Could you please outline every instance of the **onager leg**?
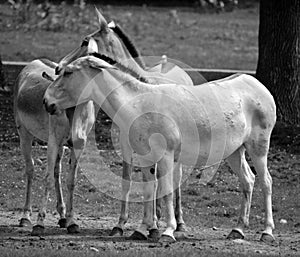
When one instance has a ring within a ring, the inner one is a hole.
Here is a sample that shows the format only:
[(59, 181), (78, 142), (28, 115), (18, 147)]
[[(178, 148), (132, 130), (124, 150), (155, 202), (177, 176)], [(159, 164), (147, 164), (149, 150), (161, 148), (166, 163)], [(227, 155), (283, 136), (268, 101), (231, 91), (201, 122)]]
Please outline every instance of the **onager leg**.
[(122, 132), (122, 130), (120, 130), (120, 141), (119, 141), (122, 153), (123, 162), (122, 183), (122, 189), (121, 210), (120, 215), (118, 223), (112, 230), (110, 233), (110, 236), (121, 236), (123, 235), (124, 227), (128, 219), (129, 199), (131, 184), (132, 184), (131, 179), (132, 171), (133, 167), (132, 162), (133, 164), (133, 152), (130, 145), (128, 145), (127, 139), (127, 135)]
[(66, 212), (67, 220), (67, 229), (68, 233), (79, 233), (79, 226), (75, 223), (74, 219), (73, 200), (76, 181), (78, 169), (78, 161), (83, 152), (88, 140), (88, 135), (91, 130), (93, 125), (95, 121), (95, 110), (93, 102), (89, 101), (88, 103), (79, 105), (75, 108), (74, 112), (67, 110), (67, 115), (70, 123), (72, 140), (73, 144), (70, 155), (69, 168), (69, 172), (67, 182), (68, 193), (67, 202), (67, 214)]
[(266, 139), (265, 133), (261, 133), (257, 138), (257, 141), (246, 145), (246, 149), (250, 156), (257, 173), (259, 180), (260, 185), (263, 193), (265, 213), (265, 228), (261, 236), (261, 240), (267, 242), (272, 242), (275, 240), (272, 231), (275, 227), (274, 224), (272, 210), (272, 179), (267, 167), (267, 156), (269, 148), (269, 138)]
[(68, 233), (78, 233), (79, 231), (79, 227), (74, 220), (73, 199), (76, 182), (78, 167), (78, 163), (74, 150), (74, 148), (72, 148), (70, 153), (69, 168), (69, 172), (67, 182), (68, 195), (67, 196), (67, 208), (66, 212), (67, 222), (67, 229)]
[(181, 188), (182, 170), (182, 166), (180, 163), (176, 163), (174, 168), (173, 183), (175, 195), (175, 216), (177, 224), (177, 226), (176, 231), (181, 232), (185, 232), (186, 230), (185, 224), (183, 218), (183, 213), (181, 203)]
[[(62, 153), (63, 143), (63, 138), (67, 135), (69, 130), (67, 121), (65, 116), (55, 118), (57, 117), (49, 117), (49, 133), (47, 153), (47, 168), (46, 173), (44, 179), (44, 194), (42, 198), (40, 209), (38, 214), (37, 225), (33, 226), (32, 235), (39, 235), (43, 233), (45, 228), (44, 224), (44, 220), (46, 216), (46, 209), (50, 191), (53, 186), (54, 174), (55, 171), (57, 175), (55, 177), (60, 180), (60, 163)], [(64, 219), (64, 205), (61, 192), (59, 188), (58, 201), (58, 208), (61, 212), (61, 218)], [(60, 182), (56, 180), (56, 186), (58, 187), (60, 186)]]
[[(157, 195), (156, 202), (156, 215), (159, 221), (161, 219), (162, 213), (162, 207), (163, 199)], [(159, 187), (161, 186), (159, 184), (158, 187), (157, 192), (161, 191)]]
[(20, 138), (20, 148), (25, 160), (25, 164), (26, 186), (26, 196), (25, 203), (23, 211), (23, 215), (20, 221), (19, 226), (22, 227), (30, 226), (31, 225), (31, 221), (30, 217), (32, 212), (31, 201), (32, 182), (34, 169), (34, 164), (32, 158), (31, 151), (32, 153), (32, 145), (33, 137), (26, 129), (26, 128), (21, 125), (18, 127), (18, 131)]
[(32, 235), (39, 235), (43, 233), (45, 228), (44, 224), (44, 220), (46, 216), (46, 210), (50, 191), (53, 185), (54, 175), (52, 172), (54, 171), (56, 163), (59, 150), (59, 146), (56, 144), (56, 140), (52, 138), (50, 133), (49, 138), (47, 152), (47, 162), (48, 160), (46, 173), (44, 179), (44, 194), (42, 198), (41, 206), (38, 214), (37, 225), (34, 226), (32, 231)]
[(227, 159), (228, 162), (233, 171), (236, 173), (239, 178), (240, 184), (242, 190), (241, 209), (240, 215), (238, 220), (237, 227), (233, 229), (227, 238), (230, 239), (243, 239), (244, 237), (243, 229), (249, 226), (249, 218), (251, 205), (252, 195), (255, 180), (255, 176), (251, 170), (245, 158), (245, 148), (242, 146), (237, 150), (229, 157)]
[(65, 204), (63, 198), (62, 188), (61, 183), (61, 161), (64, 151), (63, 152), (63, 147), (61, 144), (58, 148), (57, 158), (56, 159), (54, 171), (55, 191), (56, 191), (57, 203), (56, 209), (60, 216), (60, 219), (58, 223), (61, 228), (65, 228), (66, 226), (66, 216), (65, 218), (66, 213), (66, 209)]
[[(175, 214), (177, 225), (176, 231), (181, 232), (185, 232), (186, 228), (185, 223), (183, 219), (183, 214), (181, 202), (181, 190), (180, 185), (181, 187), (182, 171), (182, 165), (179, 163), (175, 163), (174, 172), (173, 183), (175, 195)], [(156, 212), (158, 220), (161, 218), (162, 210), (162, 196), (157, 195), (156, 204)], [(160, 184), (159, 183), (157, 192), (161, 192)]]
[(163, 198), (165, 202), (166, 208), (166, 214), (167, 228), (163, 233), (161, 239), (160, 237), (160, 242), (175, 242), (174, 232), (176, 229), (176, 221), (173, 204), (173, 183), (174, 161), (173, 152), (169, 153), (165, 153), (164, 157), (158, 162), (158, 182), (161, 183), (161, 190), (160, 194)]
[(131, 239), (138, 240), (147, 240), (148, 236), (148, 231), (150, 231), (150, 237), (153, 238), (158, 237), (157, 217), (156, 214), (156, 198), (157, 182), (155, 169), (154, 165), (149, 167), (145, 167), (141, 168), (143, 176), (143, 194), (144, 212), (143, 219), (141, 224), (137, 230), (130, 236)]
[(128, 220), (128, 213), (129, 197), (131, 185), (131, 183), (132, 165), (128, 163), (125, 161), (123, 161), (122, 185), (122, 191), (121, 210), (118, 224), (113, 228), (110, 234), (110, 236), (121, 236), (123, 235), (124, 227), (126, 223)]

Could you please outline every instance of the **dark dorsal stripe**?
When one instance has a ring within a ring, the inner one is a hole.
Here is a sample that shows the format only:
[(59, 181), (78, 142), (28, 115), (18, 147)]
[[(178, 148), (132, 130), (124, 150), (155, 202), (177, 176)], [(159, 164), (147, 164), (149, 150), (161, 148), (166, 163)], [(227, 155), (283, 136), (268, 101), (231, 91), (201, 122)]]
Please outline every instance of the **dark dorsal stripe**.
[(57, 65), (51, 61), (45, 58), (40, 58), (42, 59), (39, 59), (42, 63), (51, 68), (55, 69)]
[(150, 83), (147, 78), (143, 77), (143, 76), (132, 69), (117, 61), (113, 59), (112, 58), (102, 54), (98, 53), (93, 53), (89, 55), (91, 55), (98, 58), (103, 60), (108, 63), (112, 65), (114, 65), (122, 71), (129, 74), (135, 78), (141, 81), (141, 82)]
[(146, 66), (139, 52), (132, 41), (128, 36), (121, 28), (119, 25), (115, 25), (117, 26), (111, 28), (119, 37), (123, 42), (130, 54), (136, 61), (140, 66), (141, 68), (145, 69), (146, 67)]

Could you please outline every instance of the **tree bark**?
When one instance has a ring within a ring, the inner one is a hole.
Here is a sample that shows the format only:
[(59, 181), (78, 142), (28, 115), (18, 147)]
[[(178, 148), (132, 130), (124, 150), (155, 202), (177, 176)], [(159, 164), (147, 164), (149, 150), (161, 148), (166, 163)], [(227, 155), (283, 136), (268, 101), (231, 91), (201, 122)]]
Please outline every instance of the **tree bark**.
[(6, 85), (6, 79), (4, 73), (2, 62), (1, 58), (1, 54), (0, 57), (0, 88), (4, 89)]
[(294, 124), (300, 124), (300, 92), (299, 88), (300, 78), (300, 0), (260, 0), (259, 40), (259, 55), (256, 74), (257, 79), (261, 81), (270, 91), (274, 97), (277, 105), (278, 116), (279, 120)]

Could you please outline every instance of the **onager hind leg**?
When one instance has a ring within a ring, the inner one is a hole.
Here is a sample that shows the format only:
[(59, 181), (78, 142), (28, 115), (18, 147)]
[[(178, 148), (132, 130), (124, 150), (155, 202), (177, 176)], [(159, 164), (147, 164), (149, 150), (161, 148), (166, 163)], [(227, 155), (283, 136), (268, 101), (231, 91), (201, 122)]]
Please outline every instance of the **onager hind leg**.
[(177, 224), (174, 211), (173, 202), (173, 184), (174, 162), (174, 152), (170, 151), (170, 152), (165, 153), (164, 157), (159, 161), (157, 166), (158, 176), (158, 183), (160, 183), (160, 187), (161, 191), (160, 194), (163, 198), (166, 206), (166, 216), (167, 226), (166, 230), (162, 234), (160, 241), (162, 243), (168, 243), (176, 241), (174, 235), (175, 229), (176, 231)]
[(230, 239), (236, 239), (238, 238), (243, 239), (244, 237), (243, 229), (249, 226), (249, 218), (251, 205), (252, 195), (255, 180), (255, 176), (252, 172), (245, 158), (245, 148), (242, 146), (237, 150), (229, 157), (227, 159), (228, 162), (233, 171), (236, 173), (239, 179), (242, 192), (241, 206), (240, 215), (238, 220), (237, 227), (233, 229), (227, 238)]
[[(183, 214), (181, 202), (181, 190), (182, 170), (182, 164), (178, 163), (175, 163), (174, 171), (173, 182), (175, 197), (175, 216), (177, 224), (176, 232), (185, 232), (186, 228), (185, 223), (183, 219)], [(163, 199), (158, 193), (156, 201), (156, 212), (158, 220), (160, 220), (162, 212), (162, 207)], [(158, 189), (157, 192), (161, 191), (160, 185), (158, 185)]]
[(148, 236), (148, 230), (149, 232), (149, 237), (153, 239), (157, 239), (159, 235), (157, 224), (156, 207), (156, 202), (157, 180), (156, 171), (154, 166), (150, 166), (148, 167), (142, 167), (141, 169), (143, 177), (143, 193), (144, 213), (142, 222), (138, 229), (130, 236), (130, 239), (137, 240), (147, 240)]
[(181, 203), (181, 189), (182, 169), (182, 165), (179, 163), (175, 163), (173, 179), (173, 183), (175, 195), (175, 215), (177, 226), (176, 231), (179, 232), (185, 232), (186, 230), (185, 221), (184, 223), (183, 217), (183, 213)]
[(28, 132), (26, 128), (21, 125), (17, 127), (20, 138), (20, 148), (25, 160), (25, 173), (27, 182), (26, 185), (26, 196), (25, 203), (23, 211), (23, 216), (20, 221), (19, 226), (22, 227), (31, 226), (31, 221), (30, 217), (32, 212), (31, 201), (32, 182), (34, 169), (34, 164), (33, 162), (31, 152), (32, 154), (32, 146), (33, 136)]
[(272, 210), (272, 179), (267, 167), (267, 156), (269, 148), (269, 138), (271, 137), (266, 137), (266, 133), (261, 133), (256, 137), (257, 139), (252, 141), (249, 143), (245, 144), (247, 151), (250, 156), (258, 176), (260, 185), (263, 193), (265, 214), (265, 228), (263, 232), (261, 237), (261, 241), (270, 242), (276, 241), (275, 240), (272, 232), (275, 226), (274, 225)]

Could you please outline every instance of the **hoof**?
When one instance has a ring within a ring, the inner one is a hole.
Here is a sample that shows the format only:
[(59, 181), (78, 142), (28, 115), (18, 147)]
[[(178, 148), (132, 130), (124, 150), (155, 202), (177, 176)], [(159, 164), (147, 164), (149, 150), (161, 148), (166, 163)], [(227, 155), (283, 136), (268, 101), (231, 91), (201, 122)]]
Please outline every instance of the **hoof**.
[(237, 229), (233, 229), (227, 237), (227, 239), (233, 240), (236, 239), (244, 239), (245, 237), (242, 231)]
[(177, 240), (173, 237), (168, 235), (162, 235), (159, 240), (159, 243), (164, 244), (169, 244), (177, 242), (175, 241)]
[(149, 232), (148, 238), (151, 239), (158, 240), (160, 238), (160, 234), (158, 229), (151, 229)]
[(134, 231), (134, 232), (129, 238), (129, 239), (134, 240), (146, 240), (148, 239), (147, 236), (142, 233), (138, 231)]
[(114, 227), (111, 231), (109, 235), (110, 236), (123, 236), (123, 229), (118, 227)]
[(67, 222), (66, 218), (61, 218), (58, 222), (59, 227), (62, 228), (66, 228), (67, 226)]
[(261, 237), (260, 240), (261, 241), (268, 244), (272, 244), (276, 243), (276, 241), (273, 235), (268, 233), (263, 232)]
[(176, 231), (179, 232), (186, 232), (187, 231), (186, 226), (184, 223), (179, 223), (178, 225), (177, 223)]
[(43, 235), (45, 231), (45, 227), (40, 225), (35, 225), (32, 230), (31, 235), (32, 236), (39, 236)]
[(30, 220), (26, 218), (23, 218), (20, 220), (19, 227), (28, 227), (32, 225), (31, 221)]
[(70, 234), (75, 234), (81, 232), (79, 230), (79, 226), (76, 224), (72, 224), (67, 227), (67, 232)]

